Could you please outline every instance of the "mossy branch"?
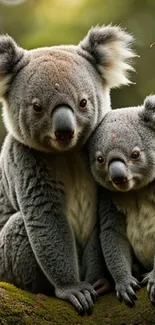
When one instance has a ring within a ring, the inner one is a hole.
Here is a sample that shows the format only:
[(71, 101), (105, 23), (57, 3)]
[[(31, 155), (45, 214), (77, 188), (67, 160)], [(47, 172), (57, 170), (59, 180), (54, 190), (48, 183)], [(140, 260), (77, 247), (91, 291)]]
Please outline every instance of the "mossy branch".
[(114, 293), (112, 293), (100, 298), (95, 305), (92, 316), (85, 316), (83, 317), (79, 316), (70, 304), (55, 298), (50, 298), (40, 294), (36, 295), (20, 290), (9, 284), (0, 282), (0, 325), (50, 325), (112, 325), (155, 325), (155, 307), (152, 306), (150, 302), (145, 288), (141, 289), (138, 295), (138, 300), (135, 308), (130, 309), (118, 301)]

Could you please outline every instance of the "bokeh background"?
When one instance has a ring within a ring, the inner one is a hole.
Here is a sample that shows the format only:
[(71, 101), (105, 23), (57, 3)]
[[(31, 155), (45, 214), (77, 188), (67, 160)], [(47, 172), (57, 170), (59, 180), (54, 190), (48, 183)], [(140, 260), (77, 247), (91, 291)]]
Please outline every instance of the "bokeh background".
[[(155, 92), (155, 45), (150, 46), (155, 42), (155, 0), (28, 0), (16, 6), (9, 6), (1, 3), (4, 1), (9, 1), (13, 3), (15, 0), (0, 0), (0, 33), (7, 33), (14, 37), (18, 44), (28, 49), (37, 47), (64, 44), (77, 44), (85, 35), (90, 27), (98, 24), (102, 25), (111, 23), (115, 24), (119, 24), (124, 27), (135, 36), (136, 42), (134, 46), (140, 58), (135, 59), (135, 65), (136, 73), (132, 73), (132, 81), (137, 84), (120, 89), (112, 90), (111, 94), (112, 98), (112, 104), (113, 108), (132, 105), (137, 105), (142, 103), (145, 96)], [(5, 136), (5, 130), (3, 126), (2, 119), (0, 119), (0, 144)]]

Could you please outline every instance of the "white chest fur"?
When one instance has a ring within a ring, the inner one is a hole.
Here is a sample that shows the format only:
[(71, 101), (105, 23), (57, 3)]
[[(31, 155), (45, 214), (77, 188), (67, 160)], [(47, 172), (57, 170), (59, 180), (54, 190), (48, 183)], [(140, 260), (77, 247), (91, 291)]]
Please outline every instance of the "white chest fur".
[(155, 186), (150, 185), (146, 188), (136, 192), (136, 191), (129, 193), (114, 193), (114, 200), (118, 210), (124, 213), (126, 217), (126, 224), (127, 236), (131, 244), (138, 259), (143, 265), (146, 269), (151, 270), (153, 266), (153, 262), (155, 254)]
[(76, 153), (78, 152), (54, 156), (51, 161), (52, 167), (52, 173), (54, 173), (54, 177), (57, 181), (61, 181), (63, 183), (65, 194), (65, 209), (66, 215), (70, 223), (77, 241), (83, 246), (85, 245), (89, 237), (96, 222), (97, 217), (96, 206), (96, 186), (95, 182), (90, 173), (84, 154), (82, 152)]

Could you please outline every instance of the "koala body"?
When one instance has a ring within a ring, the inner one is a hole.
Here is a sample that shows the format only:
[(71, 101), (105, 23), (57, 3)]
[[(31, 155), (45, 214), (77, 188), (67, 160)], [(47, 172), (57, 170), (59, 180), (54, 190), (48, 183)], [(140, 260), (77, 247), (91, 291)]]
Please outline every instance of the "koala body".
[(10, 36), (0, 36), (0, 93), (3, 103), (3, 117), (8, 133), (1, 152), (0, 165), (1, 178), (0, 185), (0, 224), (1, 228), (0, 237), (0, 280), (8, 281), (24, 289), (36, 292), (40, 291), (51, 293), (54, 287), (56, 297), (70, 301), (81, 314), (91, 312), (93, 304), (96, 298), (96, 294), (91, 284), (100, 278), (104, 278), (106, 273), (99, 241), (97, 221), (97, 190), (95, 182), (89, 171), (87, 157), (83, 147), (87, 140), (106, 112), (110, 110), (110, 88), (129, 83), (125, 73), (132, 68), (127, 62), (134, 54), (130, 47), (133, 38), (117, 27), (108, 26), (91, 29), (86, 37), (76, 46), (63, 46), (38, 49), (27, 51), (18, 46)]
[(134, 252), (137, 258), (146, 270), (150, 270), (153, 268), (155, 251), (155, 244), (154, 240), (155, 234), (155, 224), (154, 220), (155, 216), (154, 211), (154, 183), (149, 184), (147, 188), (147, 193), (145, 187), (141, 189), (135, 193), (129, 193), (128, 198), (126, 193), (118, 196), (113, 194), (113, 199), (116, 206), (119, 211), (126, 215), (126, 226), (127, 226), (126, 230), (127, 236), (134, 250)]
[(132, 275), (132, 250), (145, 270), (150, 271), (143, 281), (148, 283), (147, 287), (152, 303), (155, 303), (155, 271), (154, 267), (155, 263), (155, 96), (151, 96), (147, 98), (142, 106), (119, 109), (109, 112), (104, 118), (90, 140), (89, 147), (90, 160), (92, 172), (97, 182), (109, 190), (109, 196), (113, 199), (114, 206), (109, 214), (105, 213), (102, 207), (102, 201), (105, 193), (101, 193), (100, 203), (101, 242), (107, 265), (115, 281), (117, 293), (118, 297), (129, 305), (133, 305), (136, 298), (134, 290), (138, 289), (138, 284), (136, 280)]

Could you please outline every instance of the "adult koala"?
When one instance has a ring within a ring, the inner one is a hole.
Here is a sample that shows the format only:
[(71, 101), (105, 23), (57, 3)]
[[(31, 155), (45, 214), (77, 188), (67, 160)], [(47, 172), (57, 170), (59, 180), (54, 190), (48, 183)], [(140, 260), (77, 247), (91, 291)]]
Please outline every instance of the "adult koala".
[(133, 252), (145, 272), (149, 272), (144, 278), (143, 282), (147, 284), (147, 288), (151, 302), (155, 305), (155, 96), (148, 96), (142, 106), (123, 108), (108, 112), (102, 121), (90, 140), (89, 148), (91, 167), (94, 176), (98, 183), (109, 189), (109, 199), (112, 198), (114, 206), (109, 213), (105, 212), (102, 200), (102, 195), (105, 200), (104, 190), (100, 192), (100, 205), (101, 243), (107, 266), (115, 281), (118, 298), (130, 306), (134, 306), (136, 298), (135, 292), (139, 287), (137, 279), (132, 276), (133, 258)]
[[(21, 288), (35, 292), (41, 291), (46, 292), (54, 287), (56, 296), (62, 299), (69, 300), (80, 313), (91, 312), (93, 302), (96, 298), (96, 294), (92, 286), (87, 282), (92, 283), (104, 275), (99, 249), (97, 242), (97, 229), (93, 230), (97, 220), (96, 205), (96, 186), (87, 166), (87, 159), (82, 148), (88, 138), (110, 107), (110, 88), (129, 83), (125, 73), (132, 67), (126, 63), (134, 54), (130, 48), (132, 37), (117, 27), (108, 26), (92, 28), (84, 39), (78, 46), (62, 46), (43, 48), (27, 51), (18, 46), (10, 36), (0, 36), (0, 95), (3, 101), (3, 112), (4, 122), (8, 132), (2, 149), (0, 162), (1, 178), (0, 187), (1, 211), (0, 224), (1, 228), (0, 239), (0, 280), (11, 282)], [(85, 270), (84, 278), (86, 282), (80, 281), (79, 269), (78, 260), (78, 251), (80, 251), (81, 260)]]

